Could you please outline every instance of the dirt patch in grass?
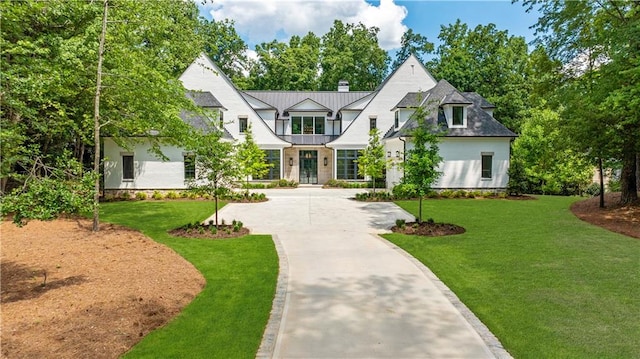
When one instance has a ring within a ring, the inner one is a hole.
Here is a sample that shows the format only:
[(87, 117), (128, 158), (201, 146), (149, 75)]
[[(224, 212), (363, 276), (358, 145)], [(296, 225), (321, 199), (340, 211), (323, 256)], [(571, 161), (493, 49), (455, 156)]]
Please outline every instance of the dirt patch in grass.
[(413, 222), (409, 222), (402, 226), (394, 226), (390, 229), (396, 233), (400, 233), (410, 235), (430, 236), (430, 237), (451, 235), (464, 233), (465, 229), (460, 226), (452, 224), (427, 222), (426, 221), (421, 223)]
[(636, 238), (640, 238), (640, 203), (623, 206), (619, 204), (620, 198), (620, 193), (607, 193), (605, 196), (605, 208), (599, 208), (599, 197), (596, 197), (574, 203), (571, 207), (571, 211), (579, 218), (585, 221), (612, 231)]
[(2, 241), (0, 256), (2, 284), (0, 300), (2, 315), (2, 358), (117, 358), (154, 329), (167, 323), (202, 290), (206, 281), (195, 268), (171, 249), (155, 242), (138, 232), (110, 224), (103, 224), (99, 233), (92, 233), (90, 221), (65, 219), (46, 222), (32, 221), (20, 229), (10, 222), (0, 222)]

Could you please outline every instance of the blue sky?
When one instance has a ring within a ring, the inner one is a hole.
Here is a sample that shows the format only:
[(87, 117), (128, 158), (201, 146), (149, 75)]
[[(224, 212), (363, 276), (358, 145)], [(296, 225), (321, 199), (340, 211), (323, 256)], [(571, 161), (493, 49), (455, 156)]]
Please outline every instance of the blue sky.
[(499, 30), (508, 30), (510, 35), (523, 36), (528, 43), (534, 40), (533, 30), (528, 28), (537, 22), (537, 13), (527, 13), (521, 3), (512, 4), (511, 1), (434, 1), (416, 0), (412, 1), (392, 0), (277, 0), (273, 1), (241, 0), (210, 0), (203, 5), (197, 2), (203, 16), (209, 19), (221, 20), (226, 18), (236, 21), (236, 30), (248, 45), (250, 50), (254, 49), (256, 44), (273, 40), (286, 41), (293, 35), (304, 36), (309, 30), (320, 37), (330, 29), (335, 19), (350, 23), (361, 22), (368, 26), (380, 27), (379, 40), (381, 47), (392, 52), (399, 47), (402, 34), (409, 28), (425, 36), (437, 45), (440, 26), (454, 23), (458, 18), (472, 28), (480, 24), (485, 25), (493, 22)]

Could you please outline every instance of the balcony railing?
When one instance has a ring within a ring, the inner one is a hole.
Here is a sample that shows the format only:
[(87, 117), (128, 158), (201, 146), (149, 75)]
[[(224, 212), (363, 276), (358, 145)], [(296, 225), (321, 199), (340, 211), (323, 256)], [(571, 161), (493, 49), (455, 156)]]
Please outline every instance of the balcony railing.
[(340, 136), (334, 135), (277, 135), (282, 139), (288, 142), (298, 145), (323, 145), (334, 140)]

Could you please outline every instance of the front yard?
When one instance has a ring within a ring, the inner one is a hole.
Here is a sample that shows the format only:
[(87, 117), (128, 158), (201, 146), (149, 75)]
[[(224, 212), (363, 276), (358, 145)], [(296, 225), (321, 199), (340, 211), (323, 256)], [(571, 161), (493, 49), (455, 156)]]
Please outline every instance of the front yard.
[[(532, 201), (484, 200), (428, 200), (423, 202), (423, 212), (437, 221), (457, 224), (466, 228), (466, 233), (454, 236), (430, 238), (393, 234), (383, 236), (398, 245), (424, 263), (457, 294), (460, 298), (496, 335), (515, 358), (549, 358), (562, 357), (585, 358), (625, 358), (640, 357), (640, 246), (640, 240), (613, 233), (581, 221), (569, 211), (569, 206), (577, 199), (564, 197), (542, 197)], [(418, 201), (400, 201), (399, 205), (415, 215), (418, 210)]]

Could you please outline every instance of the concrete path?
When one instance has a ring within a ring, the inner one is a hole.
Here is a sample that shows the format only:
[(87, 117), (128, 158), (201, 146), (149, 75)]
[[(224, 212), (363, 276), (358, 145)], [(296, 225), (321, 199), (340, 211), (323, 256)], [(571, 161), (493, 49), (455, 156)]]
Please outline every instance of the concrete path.
[[(281, 259), (280, 299), (276, 298), (271, 320), (258, 356), (280, 358), (485, 358), (502, 357), (499, 345), (487, 344), (451, 300), (451, 294), (427, 269), (402, 251), (376, 235), (387, 231), (398, 217), (413, 221), (411, 216), (392, 203), (363, 203), (348, 199), (359, 191), (353, 190), (299, 188), (294, 190), (266, 190), (269, 201), (257, 204), (229, 204), (219, 214), (228, 222), (238, 218), (254, 233), (266, 233), (274, 235)], [(480, 323), (472, 316), (471, 322)]]

